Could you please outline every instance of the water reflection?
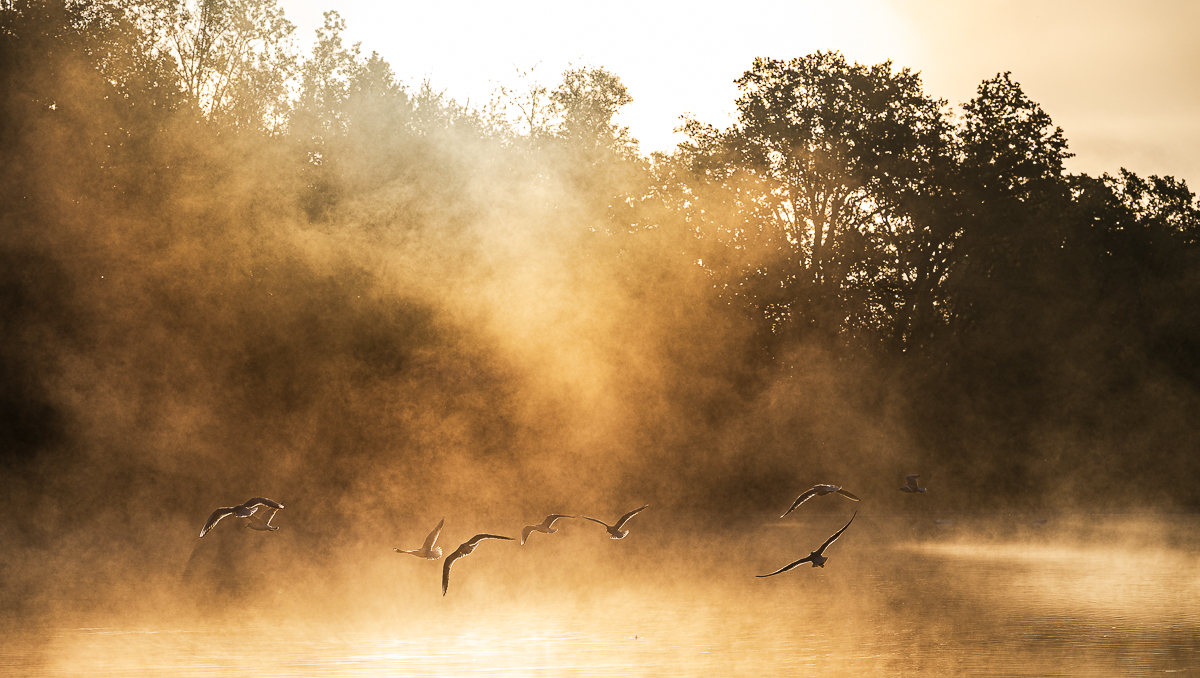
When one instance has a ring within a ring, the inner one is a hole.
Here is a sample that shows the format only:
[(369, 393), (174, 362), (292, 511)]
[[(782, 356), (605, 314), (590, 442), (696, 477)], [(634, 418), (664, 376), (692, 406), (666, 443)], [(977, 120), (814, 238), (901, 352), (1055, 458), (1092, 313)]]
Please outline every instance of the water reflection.
[(1176, 672), (1200, 674), (1200, 569), (1195, 542), (1174, 537), (1195, 534), (1190, 517), (1167, 530), (1159, 523), (1095, 532), (1079, 525), (1012, 528), (1012, 519), (955, 516), (951, 527), (928, 518), (866, 519), (858, 537), (838, 540), (826, 569), (805, 568), (763, 581), (752, 575), (809, 547), (812, 537), (843, 516), (810, 516), (782, 528), (777, 522), (732, 531), (729, 539), (764, 544), (745, 560), (723, 561), (723, 552), (679, 541), (668, 558), (650, 559), (603, 589), (542, 590), (525, 597), (538, 580), (517, 578), (489, 595), (471, 594), (468, 581), (459, 600), (436, 601), (436, 583), (430, 587), (431, 605), (401, 599), (391, 611), (380, 605), (363, 614), (317, 621), (295, 613), (246, 623), (236, 617), (208, 625), (177, 624), (143, 628), (49, 627), (29, 630), (10, 623), (0, 662), (4, 675), (55, 676), (394, 676), (398, 675), (643, 676), (900, 675), (1108, 676)]

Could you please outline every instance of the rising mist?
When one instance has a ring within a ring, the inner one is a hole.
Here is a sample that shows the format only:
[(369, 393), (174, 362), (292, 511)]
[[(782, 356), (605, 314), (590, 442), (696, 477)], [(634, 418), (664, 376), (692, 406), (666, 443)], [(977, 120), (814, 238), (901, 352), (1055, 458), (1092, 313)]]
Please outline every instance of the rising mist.
[[(876, 499), (876, 511), (912, 510), (896, 490), (905, 474), (919, 471), (945, 508), (1195, 507), (1197, 372), (1197, 202), (1182, 180), (1065, 176), (1066, 138), (1007, 74), (985, 81), (960, 120), (922, 91), (917, 74), (885, 64), (865, 68), (828, 52), (788, 62), (759, 59), (741, 81), (740, 122), (726, 131), (687, 121), (691, 141), (671, 156), (644, 157), (612, 115), (634, 95), (602, 67), (567, 71), (558, 85), (505, 94), (475, 110), (430, 87), (399, 84), (386, 63), (341, 42), (338, 17), (330, 15), (309, 58), (278, 51), (218, 97), (209, 85), (176, 77), (191, 56), (159, 41), (171, 17), (102, 3), (16, 2), (3, 4), (2, 327), (3, 558), (4, 606), (20, 610), (189, 592), (204, 605), (263, 594), (236, 572), (248, 556), (336, 599), (365, 558), (420, 539), (443, 516), (459, 540), (477, 531), (510, 533), (554, 510), (612, 518), (644, 502), (669, 515), (721, 517), (781, 511), (798, 488), (833, 481)], [(248, 545), (238, 524), (195, 538), (209, 511), (261, 494), (285, 503), (271, 540)], [(835, 120), (814, 94), (844, 75), (863, 116)], [(787, 191), (817, 185), (840, 196), (841, 217)], [(772, 117), (780, 100), (809, 116), (789, 127)], [(290, 29), (275, 17), (262, 34), (282, 45)]]

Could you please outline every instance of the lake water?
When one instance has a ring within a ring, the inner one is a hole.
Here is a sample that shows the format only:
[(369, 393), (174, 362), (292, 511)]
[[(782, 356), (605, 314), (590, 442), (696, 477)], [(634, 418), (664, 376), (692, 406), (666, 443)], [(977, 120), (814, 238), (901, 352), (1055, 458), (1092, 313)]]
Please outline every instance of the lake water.
[(829, 551), (825, 569), (804, 566), (771, 578), (754, 578), (809, 553), (849, 517), (833, 513), (808, 515), (791, 522), (746, 524), (698, 540), (647, 527), (621, 543), (588, 538), (586, 547), (567, 545), (582, 534), (535, 535), (525, 548), (493, 542), (455, 565), (448, 597), (439, 595), (440, 564), (398, 557), (364, 561), (358, 571), (366, 586), (318, 604), (288, 605), (315, 583), (277, 590), (275, 599), (203, 614), (163, 613), (160, 620), (115, 621), (114, 611), (6, 620), (0, 671), (5, 676), (684, 676), (908, 676), (1114, 676), (1200, 674), (1200, 524), (1194, 516), (1132, 518), (1105, 516), (894, 516), (874, 519), (862, 515)]

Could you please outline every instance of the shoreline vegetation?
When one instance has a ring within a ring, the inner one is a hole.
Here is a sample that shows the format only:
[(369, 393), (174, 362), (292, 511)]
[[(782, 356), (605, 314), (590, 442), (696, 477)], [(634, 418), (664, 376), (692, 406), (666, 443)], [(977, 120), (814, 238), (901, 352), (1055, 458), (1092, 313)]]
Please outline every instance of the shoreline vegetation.
[[(332, 11), (306, 54), (273, 0), (129, 1), (0, 0), (0, 510), (2, 605), (11, 610), (37, 595), (37, 567), (132, 572), (176, 548), (174, 532), (194, 538), (205, 516), (229, 497), (268, 495), (287, 505), (269, 536), (318, 535), (297, 557), (316, 560), (409, 527), (486, 517), (516, 524), (555, 511), (617, 515), (626, 505), (778, 516), (780, 498), (825, 481), (851, 488), (878, 512), (996, 511), (1195, 512), (1200, 498), (1200, 204), (1182, 177), (1067, 174), (1068, 137), (1008, 72), (986, 77), (972, 100), (956, 107), (924, 91), (919, 74), (895, 64), (852, 64), (836, 51), (753, 62), (738, 82), (737, 121), (726, 130), (687, 118), (687, 141), (670, 153), (645, 156), (613, 116), (636, 95), (602, 66), (567, 69), (557, 85), (502, 91), (476, 109), (427, 84), (400, 83), (383, 58), (343, 42), (344, 22)], [(905, 496), (896, 486), (916, 472), (929, 495)]]

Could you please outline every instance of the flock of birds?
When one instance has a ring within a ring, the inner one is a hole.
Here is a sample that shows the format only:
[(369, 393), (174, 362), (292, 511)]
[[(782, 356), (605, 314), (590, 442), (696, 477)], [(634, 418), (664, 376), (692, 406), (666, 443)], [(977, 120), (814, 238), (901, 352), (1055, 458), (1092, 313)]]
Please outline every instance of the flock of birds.
[[(452, 566), (459, 559), (471, 554), (486, 539), (515, 540), (509, 537), (481, 532), (462, 544), (444, 559), (442, 577), (442, 592), (444, 597), (448, 589), (449, 577)], [(426, 538), (421, 548), (413, 550), (404, 550), (393, 548), (396, 553), (409, 554), (425, 559), (436, 560), (442, 556), (442, 549), (436, 543), (444, 523), (444, 517)], [(560, 519), (573, 519), (579, 517), (565, 514), (549, 514), (540, 524), (524, 526), (519, 544), (524, 545), (533, 532), (553, 534), (559, 531), (552, 526)], [(603, 521), (585, 516), (583, 518), (603, 525), (609, 533), (611, 539), (621, 539), (628, 535), (628, 530), (621, 530), (625, 523), (634, 516), (648, 507), (648, 504), (624, 514), (614, 525), (609, 525)]]
[[(218, 508), (211, 514), (200, 532), (201, 539), (222, 520), (230, 516), (248, 519), (246, 528), (262, 531), (279, 530), (270, 523), (277, 511), (285, 508), (282, 504), (264, 497), (254, 497), (237, 506)], [(463, 543), (444, 559), (442, 571), (442, 595), (446, 595), (452, 566), (458, 560), (474, 552), (483, 541), (490, 539), (515, 541), (515, 538), (487, 533), (480, 533)], [(806, 556), (786, 565), (772, 573), (756, 576), (761, 578), (773, 576), (791, 570), (804, 563), (823, 568), (828, 559), (824, 551), (842, 535), (857, 515), (856, 510), (850, 520), (819, 547)], [(435, 545), (444, 524), (444, 517), (428, 535), (420, 548), (411, 550), (392, 549), (397, 553), (411, 555), (428, 560), (436, 560), (442, 557), (442, 547)], [(810, 498), (836, 493), (857, 502), (859, 498), (838, 485), (816, 485), (802, 493), (781, 517), (785, 517)], [(573, 519), (581, 517), (558, 513), (548, 515), (540, 524), (524, 526), (519, 543), (523, 546), (534, 531), (552, 535), (559, 530), (553, 527), (559, 519)], [(630, 533), (622, 527), (633, 517), (647, 508), (648, 504), (624, 514), (614, 525), (586, 516), (581, 518), (603, 525), (612, 539), (622, 539)], [(898, 489), (910, 493), (926, 493), (927, 489), (918, 485), (919, 474), (906, 475), (906, 483)]]
[[(813, 551), (808, 555), (787, 565), (769, 574), (755, 576), (762, 578), (773, 576), (790, 570), (804, 563), (811, 563), (812, 567), (824, 567), (828, 557), (824, 556), (824, 551), (840, 537), (853, 521), (857, 514), (857, 510), (846, 525), (831, 536), (817, 549)], [(854, 501), (861, 501), (858, 497), (836, 485), (816, 485), (799, 496), (781, 518), (785, 517), (799, 506), (812, 497), (838, 493)], [(920, 474), (911, 474), (906, 476), (906, 483), (898, 490), (910, 493), (927, 493), (927, 488), (919, 487), (917, 480)]]

